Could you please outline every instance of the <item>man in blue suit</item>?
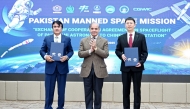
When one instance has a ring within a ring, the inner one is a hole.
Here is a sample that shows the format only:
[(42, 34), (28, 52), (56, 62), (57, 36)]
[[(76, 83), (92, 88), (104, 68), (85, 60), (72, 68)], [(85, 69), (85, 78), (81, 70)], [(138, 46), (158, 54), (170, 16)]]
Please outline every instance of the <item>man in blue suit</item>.
[[(57, 109), (64, 109), (65, 94), (65, 90), (67, 74), (69, 71), (68, 60), (72, 57), (73, 53), (73, 49), (71, 44), (71, 40), (70, 37), (65, 36), (61, 34), (63, 28), (63, 24), (59, 21), (54, 21), (52, 24), (52, 30), (53, 28), (54, 35), (52, 35), (45, 37), (40, 51), (40, 54), (45, 61), (46, 59), (45, 70), (45, 109), (53, 109), (52, 106), (54, 94), (55, 84), (55, 83), (57, 79), (58, 91), (58, 105)], [(55, 61), (53, 60), (51, 55), (50, 54), (51, 42), (64, 43), (64, 51), (63, 55), (60, 59), (60, 61)]]

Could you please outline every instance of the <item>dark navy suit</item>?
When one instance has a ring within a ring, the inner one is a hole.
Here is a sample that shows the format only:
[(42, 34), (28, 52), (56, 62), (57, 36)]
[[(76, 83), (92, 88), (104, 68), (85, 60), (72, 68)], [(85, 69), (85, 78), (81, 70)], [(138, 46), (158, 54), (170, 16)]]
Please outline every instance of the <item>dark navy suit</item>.
[[(63, 62), (59, 61), (50, 62), (46, 61), (45, 68), (45, 109), (53, 109), (51, 106), (53, 102), (54, 92), (55, 87), (55, 83), (57, 80), (58, 92), (58, 108), (56, 109), (63, 109), (64, 105), (65, 97), (65, 89), (66, 83), (67, 73), (69, 73), (69, 71), (68, 60), (67, 60)], [(50, 36), (46, 36), (44, 39), (43, 44), (40, 51), (40, 54), (43, 59), (44, 59), (45, 54), (50, 55), (51, 42), (54, 42), (54, 36), (52, 35)], [(61, 43), (64, 43), (64, 51), (63, 56), (67, 55), (69, 59), (71, 58), (74, 52), (73, 51), (72, 44), (71, 46), (71, 41), (70, 37), (69, 37), (62, 35), (61, 36)]]

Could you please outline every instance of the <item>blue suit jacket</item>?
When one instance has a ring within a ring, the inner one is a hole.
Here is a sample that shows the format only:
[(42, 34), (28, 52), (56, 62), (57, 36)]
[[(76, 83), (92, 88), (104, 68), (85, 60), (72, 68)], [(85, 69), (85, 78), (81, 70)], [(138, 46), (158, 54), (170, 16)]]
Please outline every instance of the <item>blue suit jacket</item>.
[[(53, 74), (55, 70), (55, 69), (57, 65), (57, 68), (60, 74), (65, 74), (69, 73), (69, 71), (68, 60), (64, 61), (66, 62), (57, 61), (51, 62), (46, 61), (45, 68), (45, 73), (48, 74)], [(41, 56), (44, 60), (44, 56), (47, 55), (45, 54), (50, 55), (51, 42), (54, 42), (54, 36), (52, 35), (48, 36), (47, 35), (44, 39), (43, 44), (41, 48), (40, 53)], [(71, 58), (74, 52), (73, 51), (72, 44), (71, 46), (71, 41), (70, 37), (64, 36), (66, 35), (61, 35), (61, 43), (64, 43), (64, 51), (63, 56), (67, 55), (69, 59)]]

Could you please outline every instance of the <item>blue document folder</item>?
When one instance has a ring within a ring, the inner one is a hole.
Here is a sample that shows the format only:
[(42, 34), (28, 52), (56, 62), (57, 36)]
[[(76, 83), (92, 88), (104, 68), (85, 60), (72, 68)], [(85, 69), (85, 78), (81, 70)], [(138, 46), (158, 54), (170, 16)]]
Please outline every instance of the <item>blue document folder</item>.
[(51, 55), (53, 60), (56, 61), (60, 61), (60, 59), (63, 55), (64, 51), (64, 43), (57, 43), (51, 42), (50, 55)]
[(127, 58), (127, 60), (125, 62), (125, 66), (136, 66), (139, 61), (138, 52), (138, 48), (137, 47), (134, 47), (130, 48), (124, 48), (124, 53)]

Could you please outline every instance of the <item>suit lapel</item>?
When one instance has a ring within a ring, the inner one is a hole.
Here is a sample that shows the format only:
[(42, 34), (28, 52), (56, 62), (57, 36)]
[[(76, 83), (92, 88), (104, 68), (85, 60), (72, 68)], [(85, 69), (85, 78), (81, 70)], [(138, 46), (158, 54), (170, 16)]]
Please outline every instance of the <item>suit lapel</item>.
[(50, 42), (54, 42), (54, 36), (53, 34), (50, 38)]
[(87, 38), (84, 43), (85, 43), (85, 48), (91, 49), (90, 48), (90, 43), (91, 37), (90, 36), (88, 37)]
[(98, 46), (101, 41), (101, 37), (99, 35), (96, 40), (96, 45)]
[(134, 40), (132, 46), (134, 46), (137, 41), (138, 37), (139, 37), (137, 33), (135, 32)]
[(87, 37), (86, 43), (89, 44), (91, 39), (91, 36)]
[(129, 47), (127, 35), (129, 35), (127, 33), (123, 35), (124, 46), (127, 47)]
[(64, 35), (61, 35), (61, 43), (64, 43), (65, 41)]

